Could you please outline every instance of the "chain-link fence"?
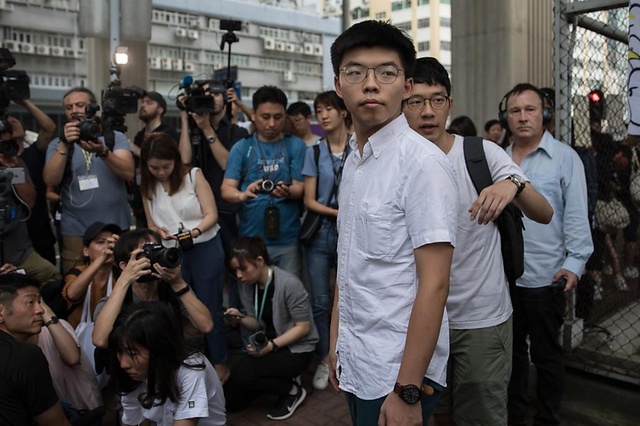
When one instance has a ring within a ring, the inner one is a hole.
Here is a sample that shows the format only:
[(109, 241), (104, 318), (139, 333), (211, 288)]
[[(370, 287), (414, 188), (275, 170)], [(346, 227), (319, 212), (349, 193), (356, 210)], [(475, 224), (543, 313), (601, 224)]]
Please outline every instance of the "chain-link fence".
[[(589, 210), (595, 250), (575, 294), (571, 295), (563, 337), (568, 363), (575, 367), (640, 384), (640, 308), (638, 278), (638, 226), (640, 198), (634, 203), (635, 185), (640, 196), (640, 164), (633, 138), (627, 138), (627, 124), (630, 118), (627, 102), (627, 76), (628, 56), (629, 2), (598, 0), (575, 1), (556, 0), (554, 53), (556, 90), (556, 137), (572, 144), (584, 162), (589, 194)], [(633, 184), (637, 174), (638, 185)]]

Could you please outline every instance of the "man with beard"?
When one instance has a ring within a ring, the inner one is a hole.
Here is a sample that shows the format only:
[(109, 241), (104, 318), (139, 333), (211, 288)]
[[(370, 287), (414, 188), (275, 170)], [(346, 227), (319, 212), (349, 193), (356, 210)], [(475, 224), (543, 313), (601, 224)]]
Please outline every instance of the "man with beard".
[(162, 122), (162, 118), (166, 112), (167, 108), (167, 104), (163, 96), (159, 93), (155, 91), (151, 91), (145, 93), (141, 101), (138, 117), (145, 125), (134, 137), (134, 143), (130, 146), (134, 156), (136, 170), (135, 173), (136, 178), (132, 185), (129, 186), (129, 201), (136, 220), (137, 229), (146, 227), (146, 220), (140, 195), (139, 186), (140, 179), (138, 158), (140, 154), (140, 148), (146, 136), (151, 133), (162, 132), (166, 133), (177, 141), (179, 141), (180, 136), (179, 132), (172, 127)]

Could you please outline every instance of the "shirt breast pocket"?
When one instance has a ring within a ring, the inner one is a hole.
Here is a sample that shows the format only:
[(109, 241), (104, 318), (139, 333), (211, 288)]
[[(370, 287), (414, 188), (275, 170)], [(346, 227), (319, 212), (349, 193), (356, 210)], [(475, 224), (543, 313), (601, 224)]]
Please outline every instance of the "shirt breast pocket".
[(562, 203), (562, 187), (559, 177), (547, 174), (537, 173), (528, 173), (527, 176), (530, 180), (536, 190), (541, 194), (553, 205), (561, 205), (556, 203)]
[(387, 215), (383, 215), (377, 212), (373, 213), (364, 211), (360, 219), (360, 223), (358, 228), (357, 241), (357, 247), (364, 255), (365, 259), (382, 259), (391, 256), (391, 220)]

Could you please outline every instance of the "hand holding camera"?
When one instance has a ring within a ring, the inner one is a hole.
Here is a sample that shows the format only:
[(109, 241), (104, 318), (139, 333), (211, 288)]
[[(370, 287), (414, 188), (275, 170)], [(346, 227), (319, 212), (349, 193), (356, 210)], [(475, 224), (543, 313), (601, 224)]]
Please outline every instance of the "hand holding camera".
[(259, 331), (252, 335), (248, 337), (249, 343), (247, 349), (249, 354), (255, 356), (260, 356), (267, 355), (261, 352), (268, 346), (269, 342), (268, 338), (266, 336), (263, 331)]

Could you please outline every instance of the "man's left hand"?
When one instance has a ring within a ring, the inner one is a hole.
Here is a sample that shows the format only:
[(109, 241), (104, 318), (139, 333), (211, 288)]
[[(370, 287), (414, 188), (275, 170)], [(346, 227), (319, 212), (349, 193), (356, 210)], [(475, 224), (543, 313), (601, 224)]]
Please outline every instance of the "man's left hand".
[(380, 414), (378, 422), (378, 426), (419, 426), (423, 424), (421, 402), (416, 403), (411, 405), (404, 402), (398, 395), (393, 392), (391, 392), (386, 398), (381, 408)]
[(107, 149), (109, 149), (100, 141), (88, 141), (80, 140), (79, 144), (83, 150), (93, 153), (97, 155), (102, 153)]
[(565, 277), (567, 281), (563, 292), (568, 292), (573, 288), (577, 286), (579, 280), (576, 274), (572, 272), (565, 269), (561, 269), (556, 272), (553, 277), (553, 281), (556, 281), (562, 277)]

